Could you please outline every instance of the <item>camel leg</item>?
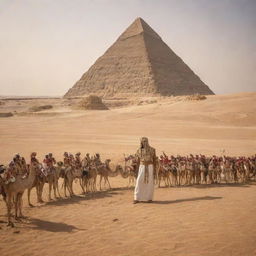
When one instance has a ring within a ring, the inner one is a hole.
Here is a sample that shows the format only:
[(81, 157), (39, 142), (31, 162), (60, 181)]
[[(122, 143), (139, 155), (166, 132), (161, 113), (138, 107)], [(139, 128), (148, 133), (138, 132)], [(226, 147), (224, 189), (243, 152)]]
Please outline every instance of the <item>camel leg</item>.
[(70, 180), (67, 176), (66, 188), (67, 187), (71, 198), (74, 194), (72, 184), (73, 186), (73, 181), (70, 176)]
[(37, 183), (36, 187), (37, 201), (38, 202), (39, 202), (40, 196), (39, 189), (39, 185)]
[(59, 193), (59, 189), (58, 178), (56, 182), (56, 187), (59, 198), (61, 198), (60, 191)]
[(65, 186), (64, 184), (65, 192), (65, 197), (67, 197), (66, 191), (66, 187), (71, 197), (72, 192), (71, 194), (71, 191), (68, 180), (65, 180)]
[(31, 203), (30, 198), (31, 189), (32, 188), (28, 189), (27, 193), (28, 199), (28, 203), (30, 207), (34, 207), (33, 206)]
[(56, 181), (54, 179), (53, 184), (54, 198), (57, 199), (56, 188)]
[(158, 176), (158, 188), (160, 188), (161, 178), (161, 176)]
[(52, 186), (53, 185), (52, 182), (48, 181), (49, 183), (48, 182), (49, 186), (49, 190), (48, 199), (50, 202), (52, 200), (51, 196)]
[(24, 218), (24, 214), (23, 216), (22, 211), (23, 199), (22, 201), (23, 194), (24, 192), (20, 193), (19, 195), (18, 208), (19, 212), (19, 216), (20, 218)]
[(110, 183), (108, 179), (108, 177), (105, 178), (108, 184), (109, 188), (110, 190), (111, 188)]
[(82, 178), (79, 178), (79, 182), (82, 189), (82, 193), (85, 194), (84, 186), (83, 185)]
[(43, 189), (44, 185), (44, 182), (41, 182), (39, 185), (39, 202), (42, 203), (44, 202), (42, 198)]
[(85, 191), (87, 191), (84, 193), (88, 193), (88, 188), (89, 190), (88, 185), (88, 179), (85, 177), (83, 177), (83, 186), (85, 187)]
[(100, 192), (102, 189), (101, 188), (102, 176), (101, 174), (100, 177), (100, 183), (99, 181), (100, 188)]
[(17, 221), (18, 217), (18, 207), (19, 201), (18, 203), (19, 199), (19, 193), (17, 193), (14, 199), (15, 209), (15, 218)]
[(64, 192), (64, 196), (67, 197), (66, 190), (66, 179), (64, 178), (63, 182)]
[(11, 217), (12, 201), (12, 196), (8, 196), (7, 199), (6, 203), (7, 209), (8, 222), (7, 226), (15, 227), (14, 226), (14, 225), (12, 221), (11, 222)]
[(96, 184), (96, 178), (95, 176), (93, 183), (93, 191), (96, 192), (97, 191)]
[(73, 189), (73, 180), (71, 180), (70, 183), (71, 196), (75, 195), (74, 194)]

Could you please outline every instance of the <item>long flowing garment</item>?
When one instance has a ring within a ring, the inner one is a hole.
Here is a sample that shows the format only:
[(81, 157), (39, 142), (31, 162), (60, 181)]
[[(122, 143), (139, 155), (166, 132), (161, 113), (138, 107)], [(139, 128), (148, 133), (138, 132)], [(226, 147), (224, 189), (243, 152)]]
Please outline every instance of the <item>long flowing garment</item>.
[(146, 183), (145, 180), (145, 165), (142, 165), (142, 163), (139, 167), (138, 177), (137, 177), (135, 189), (134, 194), (134, 200), (141, 201), (146, 201), (153, 200), (154, 188), (154, 168), (152, 164), (148, 165), (148, 179)]

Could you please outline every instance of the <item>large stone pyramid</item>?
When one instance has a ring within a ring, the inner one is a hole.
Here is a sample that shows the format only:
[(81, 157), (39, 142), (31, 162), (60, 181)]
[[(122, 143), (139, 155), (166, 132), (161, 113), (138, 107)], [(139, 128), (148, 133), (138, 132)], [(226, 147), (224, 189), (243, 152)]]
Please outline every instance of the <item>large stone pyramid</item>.
[(214, 94), (207, 85), (203, 83), (197, 75), (166, 45), (158, 34), (141, 18), (137, 18), (125, 31), (117, 40), (89, 69), (73, 87), (66, 93), (64, 97), (71, 97), (88, 95), (93, 93), (103, 97), (115, 97), (163, 95), (188, 95), (197, 93), (200, 94)]

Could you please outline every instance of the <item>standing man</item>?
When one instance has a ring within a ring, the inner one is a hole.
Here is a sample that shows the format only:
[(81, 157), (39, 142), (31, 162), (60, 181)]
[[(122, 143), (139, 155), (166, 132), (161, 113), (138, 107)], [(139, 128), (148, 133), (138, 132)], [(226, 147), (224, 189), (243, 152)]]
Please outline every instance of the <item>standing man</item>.
[(139, 162), (139, 170), (134, 193), (134, 204), (135, 204), (141, 201), (152, 202), (154, 190), (154, 173), (156, 165), (156, 154), (155, 149), (149, 146), (148, 138), (142, 136), (140, 144), (140, 148), (137, 150), (136, 157), (138, 158)]

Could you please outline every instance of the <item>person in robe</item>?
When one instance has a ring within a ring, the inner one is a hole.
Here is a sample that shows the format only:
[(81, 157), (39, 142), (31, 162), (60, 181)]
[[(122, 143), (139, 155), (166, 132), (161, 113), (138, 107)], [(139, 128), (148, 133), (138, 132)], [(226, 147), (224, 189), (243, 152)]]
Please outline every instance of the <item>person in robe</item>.
[(154, 175), (156, 164), (156, 152), (154, 148), (150, 146), (149, 145), (148, 138), (144, 137), (142, 137), (140, 142), (140, 146), (138, 150), (137, 149), (136, 157), (138, 158), (139, 164), (139, 168), (138, 175), (134, 192), (134, 204), (138, 203), (142, 201), (147, 202), (152, 202), (153, 198), (154, 190)]

